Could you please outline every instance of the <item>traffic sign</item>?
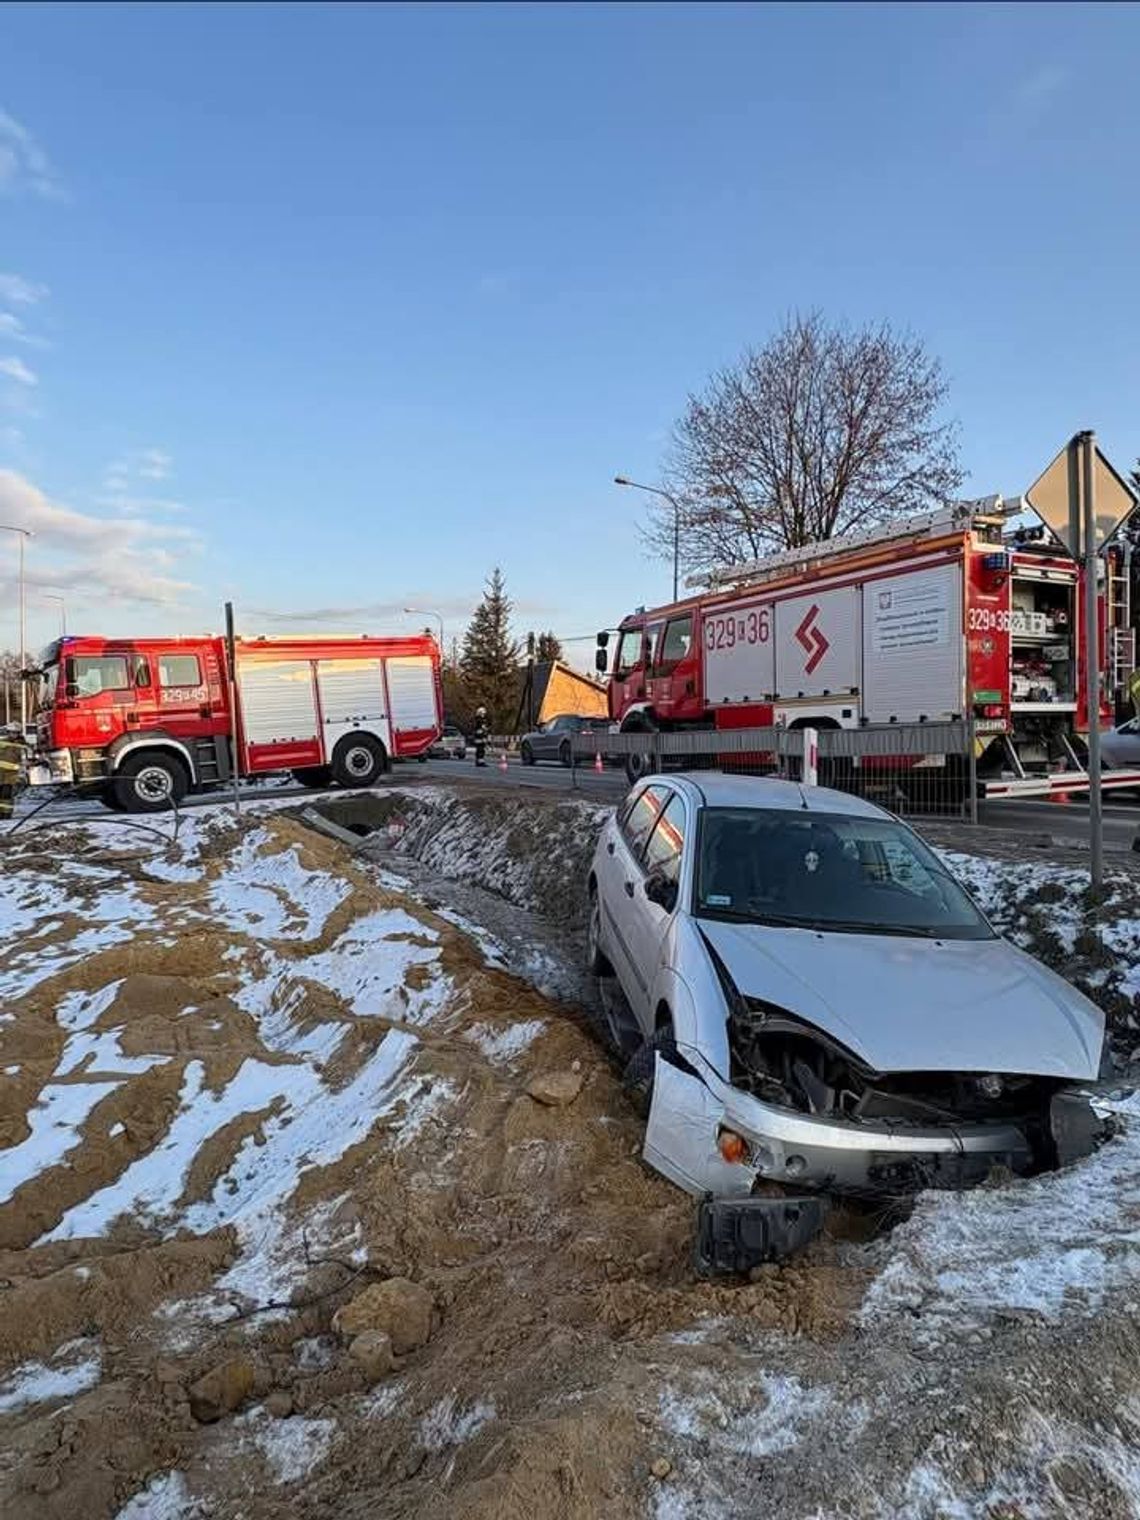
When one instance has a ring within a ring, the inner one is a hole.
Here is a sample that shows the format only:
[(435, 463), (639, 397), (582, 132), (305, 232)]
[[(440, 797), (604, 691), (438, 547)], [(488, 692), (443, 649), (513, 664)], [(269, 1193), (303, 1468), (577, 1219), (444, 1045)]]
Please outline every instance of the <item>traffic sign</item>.
[[(1080, 559), (1086, 550), (1082, 540), (1081, 462), (1080, 435), (1076, 435), (1062, 449), (1025, 495), (1027, 502), (1076, 559)], [(1095, 547), (1100, 549), (1137, 505), (1137, 497), (1128, 484), (1116, 471), (1097, 446), (1094, 457)]]

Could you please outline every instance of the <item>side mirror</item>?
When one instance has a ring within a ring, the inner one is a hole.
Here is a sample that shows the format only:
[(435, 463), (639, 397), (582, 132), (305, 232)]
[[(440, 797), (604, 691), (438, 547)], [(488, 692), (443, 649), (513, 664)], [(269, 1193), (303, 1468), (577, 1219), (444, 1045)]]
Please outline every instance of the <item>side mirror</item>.
[(603, 675), (607, 673), (608, 665), (608, 654), (605, 648), (600, 647), (596, 650), (595, 659), (595, 667), (598, 673)]
[(77, 699), (80, 695), (80, 688), (78, 684), (74, 682), (68, 682), (65, 686), (65, 694), (68, 699)]
[(645, 882), (645, 894), (648, 900), (670, 913), (674, 910), (677, 902), (678, 892), (677, 884), (658, 872), (649, 874)]

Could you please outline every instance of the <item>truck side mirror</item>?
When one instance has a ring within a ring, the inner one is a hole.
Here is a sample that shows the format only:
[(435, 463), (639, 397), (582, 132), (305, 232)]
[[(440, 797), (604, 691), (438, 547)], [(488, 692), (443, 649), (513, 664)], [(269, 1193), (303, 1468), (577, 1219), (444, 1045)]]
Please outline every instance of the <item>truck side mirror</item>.
[(65, 694), (68, 699), (74, 699), (80, 697), (80, 688), (77, 682), (68, 682), (65, 686)]
[(595, 667), (599, 674), (606, 674), (608, 667), (608, 654), (605, 648), (600, 647), (596, 650), (595, 659)]

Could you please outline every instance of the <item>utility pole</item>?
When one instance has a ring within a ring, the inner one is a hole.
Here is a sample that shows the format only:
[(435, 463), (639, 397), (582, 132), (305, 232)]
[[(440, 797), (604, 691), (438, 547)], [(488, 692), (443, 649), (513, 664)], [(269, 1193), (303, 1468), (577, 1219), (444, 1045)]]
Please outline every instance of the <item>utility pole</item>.
[(1094, 431), (1086, 430), (1079, 435), (1082, 512), (1082, 530), (1085, 578), (1086, 703), (1088, 716), (1088, 746), (1091, 885), (1094, 892), (1103, 886), (1103, 818), (1101, 772), (1100, 714), (1099, 601), (1097, 575), (1099, 564), (1096, 536), (1095, 478), (1096, 445)]

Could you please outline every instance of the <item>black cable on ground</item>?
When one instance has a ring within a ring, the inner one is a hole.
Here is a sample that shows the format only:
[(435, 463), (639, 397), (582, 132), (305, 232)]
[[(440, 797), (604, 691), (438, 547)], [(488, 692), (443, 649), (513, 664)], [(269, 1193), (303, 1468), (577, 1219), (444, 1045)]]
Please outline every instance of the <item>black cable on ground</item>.
[[(118, 824), (152, 835), (167, 849), (176, 845), (181, 821), (181, 810), (172, 798), (169, 811), (173, 814), (173, 830), (168, 834), (136, 817), (125, 817), (107, 810), (105, 816), (98, 815), (67, 818), (41, 818), (29, 832), (46, 827), (54, 827), (68, 823), (79, 826), (90, 824), (102, 825), (107, 823)], [(11, 823), (7, 830), (0, 834), (0, 844), (8, 844), (16, 833), (34, 820), (54, 803), (73, 800), (56, 794), (46, 798)], [(100, 846), (82, 851), (85, 856), (104, 852)], [(145, 855), (130, 857), (116, 855), (116, 860), (147, 859)]]

